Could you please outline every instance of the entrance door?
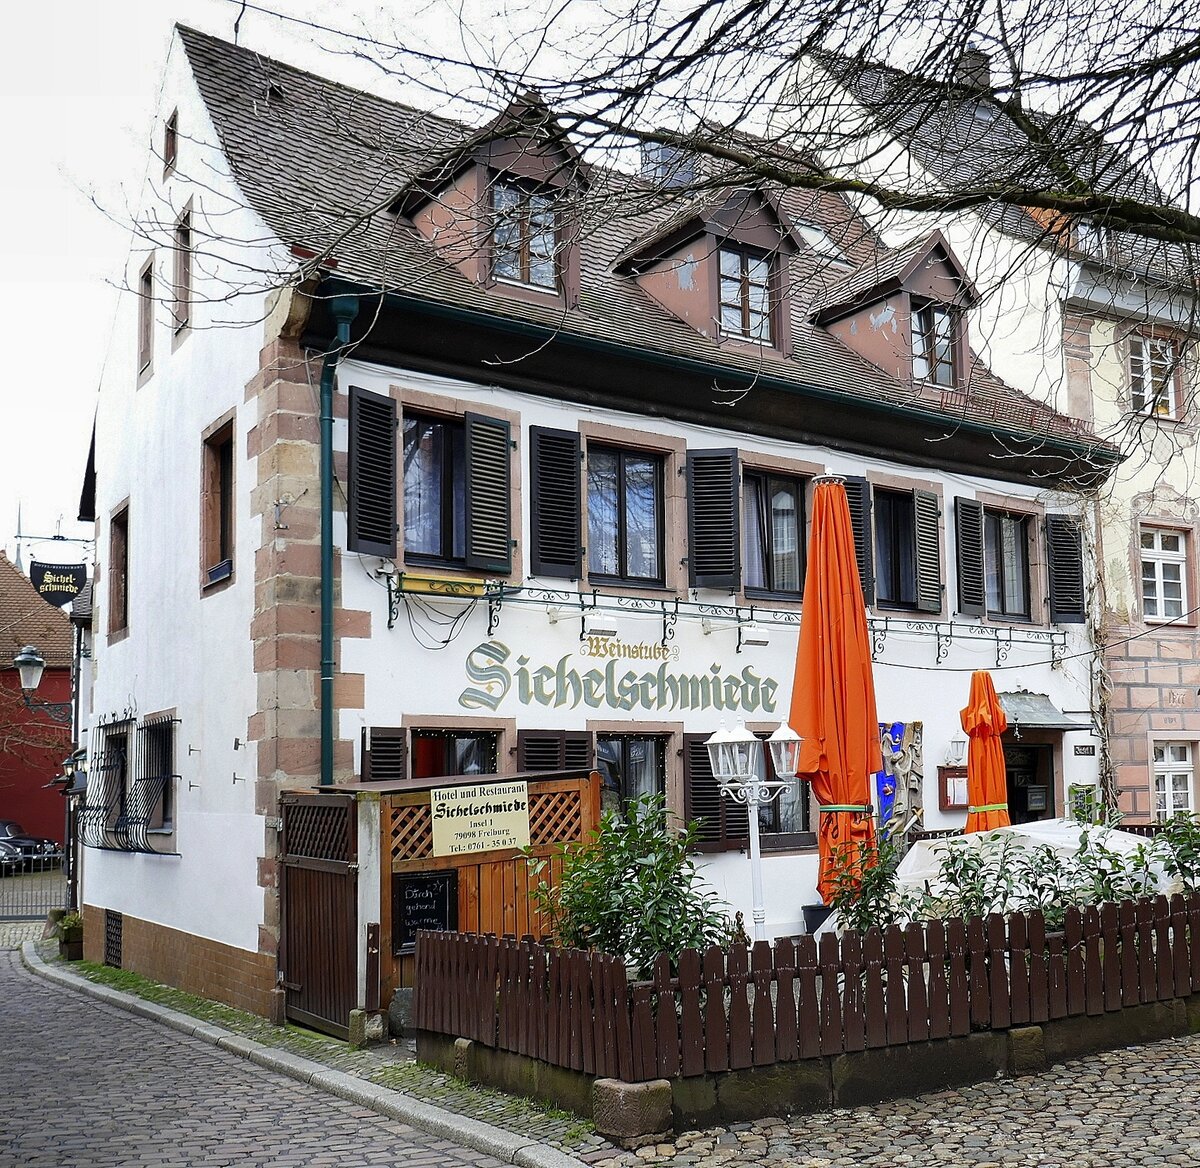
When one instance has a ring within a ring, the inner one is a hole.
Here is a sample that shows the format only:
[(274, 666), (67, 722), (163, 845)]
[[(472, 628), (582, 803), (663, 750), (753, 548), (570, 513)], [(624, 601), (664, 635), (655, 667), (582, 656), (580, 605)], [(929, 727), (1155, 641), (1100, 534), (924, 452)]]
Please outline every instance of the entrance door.
[(280, 974), (285, 991), (285, 1015), (289, 1019), (344, 1039), (348, 1038), (349, 1013), (356, 1005), (357, 961), (357, 823), (352, 795), (283, 793), (280, 800), (282, 821)]
[(1019, 743), (1005, 743), (1004, 748), (1008, 802), (1011, 822), (1017, 824), (1051, 818), (1055, 815), (1054, 798), (1053, 749), (1050, 745), (1027, 745)]

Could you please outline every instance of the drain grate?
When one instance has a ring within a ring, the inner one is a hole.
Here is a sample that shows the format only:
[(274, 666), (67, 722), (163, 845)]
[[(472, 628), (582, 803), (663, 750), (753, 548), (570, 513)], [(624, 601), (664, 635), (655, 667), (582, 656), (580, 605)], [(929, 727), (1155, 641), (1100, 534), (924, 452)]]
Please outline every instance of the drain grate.
[(123, 913), (105, 909), (105, 918), (104, 964), (117, 968), (122, 967)]

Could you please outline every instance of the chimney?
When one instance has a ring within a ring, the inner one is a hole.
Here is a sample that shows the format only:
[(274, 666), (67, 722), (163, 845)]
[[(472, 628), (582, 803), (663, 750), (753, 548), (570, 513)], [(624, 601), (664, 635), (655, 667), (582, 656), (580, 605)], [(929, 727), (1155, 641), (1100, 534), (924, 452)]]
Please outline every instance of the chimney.
[(643, 143), (641, 147), (641, 175), (645, 180), (662, 189), (682, 189), (694, 184), (698, 176), (697, 160), (694, 154), (680, 147), (657, 143)]
[(990, 55), (977, 47), (971, 46), (966, 49), (960, 58), (955, 69), (955, 80), (963, 85), (982, 90), (989, 90), (991, 85)]

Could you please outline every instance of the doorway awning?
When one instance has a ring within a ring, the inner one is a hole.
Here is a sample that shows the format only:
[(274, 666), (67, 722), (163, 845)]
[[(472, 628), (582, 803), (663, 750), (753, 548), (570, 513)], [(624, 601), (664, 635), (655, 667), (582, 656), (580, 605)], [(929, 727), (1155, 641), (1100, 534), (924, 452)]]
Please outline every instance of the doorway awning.
[(1090, 717), (1067, 714), (1057, 708), (1045, 694), (1003, 692), (998, 695), (1011, 729), (1091, 730), (1093, 725)]

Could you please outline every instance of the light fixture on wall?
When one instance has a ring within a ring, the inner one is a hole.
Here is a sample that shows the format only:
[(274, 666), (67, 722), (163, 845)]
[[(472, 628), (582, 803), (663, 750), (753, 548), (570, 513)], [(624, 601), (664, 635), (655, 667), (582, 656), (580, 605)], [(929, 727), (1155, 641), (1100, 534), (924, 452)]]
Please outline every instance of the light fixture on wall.
[(767, 647), (771, 642), (767, 631), (755, 622), (743, 622), (739, 627), (738, 650), (745, 646)]
[(28, 709), (44, 713), (56, 723), (71, 723), (73, 703), (70, 701), (58, 703), (33, 700), (31, 696), (39, 687), (45, 667), (45, 661), (36, 647), (31, 645), (26, 645), (13, 657), (13, 663), (17, 670), (24, 703)]
[(581, 622), (581, 640), (591, 637), (606, 638), (614, 638), (618, 635), (616, 628), (604, 627), (597, 626), (587, 627), (586, 620)]
[(946, 765), (955, 767), (964, 765), (965, 761), (967, 744), (965, 739), (959, 735), (951, 738), (946, 752), (945, 761)]

